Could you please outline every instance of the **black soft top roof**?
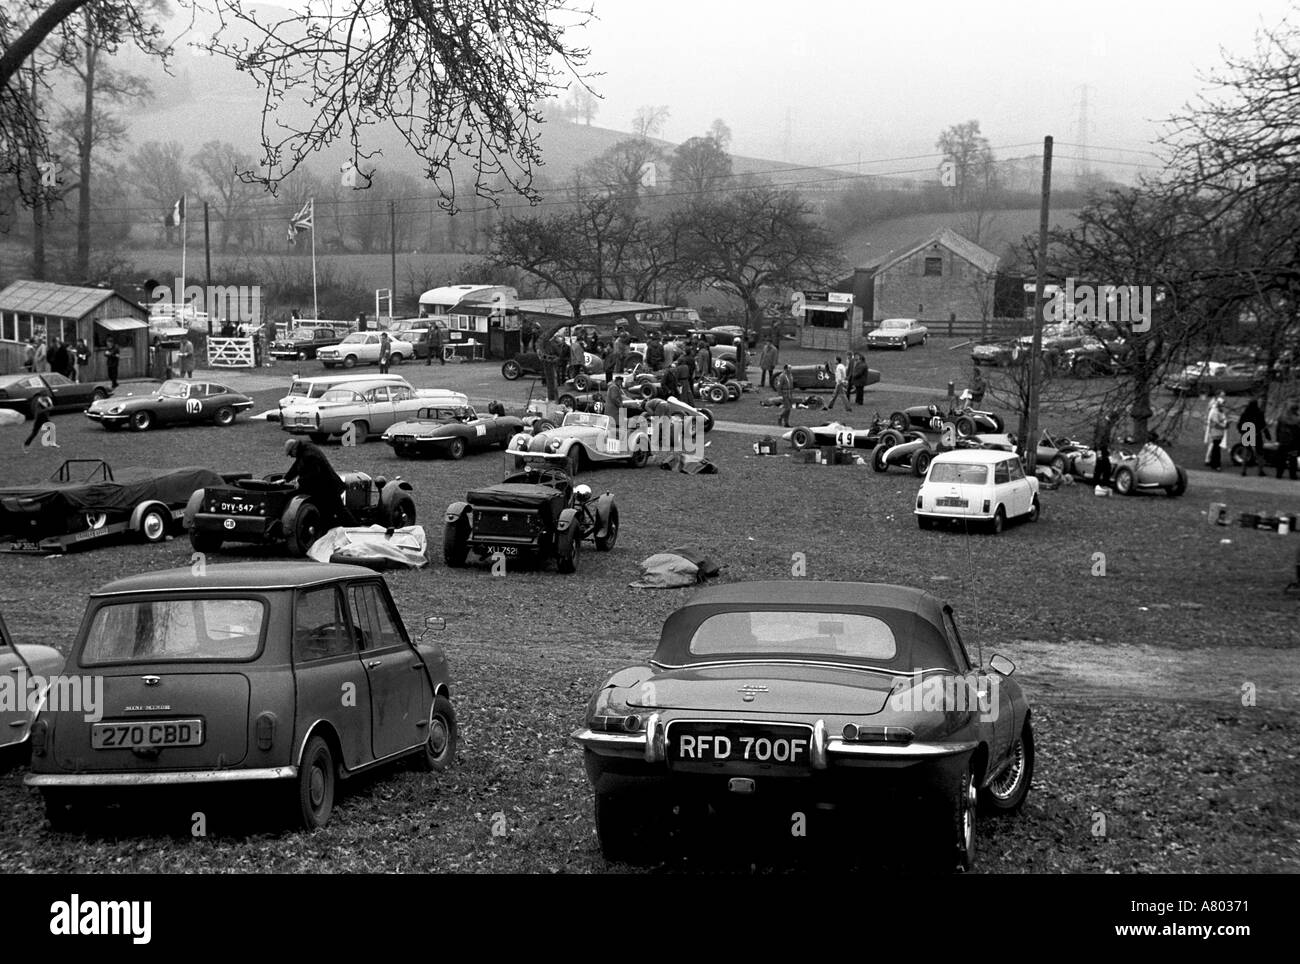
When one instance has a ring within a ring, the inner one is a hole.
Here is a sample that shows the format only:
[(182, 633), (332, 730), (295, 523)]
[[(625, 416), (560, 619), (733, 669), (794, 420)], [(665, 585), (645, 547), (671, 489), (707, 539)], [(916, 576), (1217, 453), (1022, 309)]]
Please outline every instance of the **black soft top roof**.
[(511, 483), (507, 482), (468, 492), (467, 501), (472, 505), (487, 505), (503, 507), (534, 508), (551, 503), (555, 499), (562, 497), (562, 493), (550, 486), (532, 483)]

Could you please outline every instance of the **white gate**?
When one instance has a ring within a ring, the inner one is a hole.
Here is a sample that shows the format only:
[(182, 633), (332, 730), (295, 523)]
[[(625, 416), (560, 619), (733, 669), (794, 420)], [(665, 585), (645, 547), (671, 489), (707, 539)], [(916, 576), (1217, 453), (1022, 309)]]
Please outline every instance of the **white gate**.
[(256, 368), (256, 361), (254, 345), (255, 339), (248, 337), (243, 338), (235, 337), (226, 338), (212, 337), (207, 340), (208, 367), (217, 368)]

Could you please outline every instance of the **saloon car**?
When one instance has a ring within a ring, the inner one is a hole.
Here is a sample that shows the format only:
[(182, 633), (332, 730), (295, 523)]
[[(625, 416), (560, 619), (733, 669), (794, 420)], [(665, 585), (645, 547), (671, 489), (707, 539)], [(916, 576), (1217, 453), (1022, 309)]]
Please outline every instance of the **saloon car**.
[(320, 349), (337, 345), (351, 333), (347, 327), (333, 328), (314, 326), (293, 329), (286, 338), (278, 339), (272, 343), (270, 353), (273, 358), (284, 360), (311, 360), (316, 358)]
[(470, 405), (426, 406), (418, 410), (414, 418), (396, 422), (383, 433), (383, 441), (389, 444), (398, 456), (407, 457), (436, 455), (456, 460), (463, 458), (467, 453), (495, 448), (505, 448), (514, 436), (523, 431), (524, 423), (520, 417), (505, 415), (479, 415)]
[[(192, 547), (198, 552), (216, 552), (228, 543), (283, 544), (292, 556), (306, 556), (314, 543), (326, 533), (330, 510), (277, 473), (261, 479), (246, 476), (194, 490), (183, 511), (183, 525), (189, 532)], [(345, 488), (341, 501), (360, 526), (379, 524), (394, 530), (415, 524), (416, 514), (412, 483), (397, 477), (390, 479), (357, 471), (340, 472)]]
[(1125, 365), (1129, 356), (1129, 350), (1124, 340), (1116, 339), (1105, 341), (1094, 336), (1087, 336), (1079, 346), (1065, 350), (1059, 360), (1059, 368), (1077, 378), (1088, 378), (1114, 374)]
[(557, 572), (570, 574), (576, 571), (581, 543), (590, 538), (600, 552), (614, 549), (619, 531), (619, 513), (611, 492), (596, 496), (588, 485), (574, 483), (570, 475), (558, 467), (529, 460), (521, 470), (507, 476), (502, 483), (470, 491), (463, 502), (454, 502), (446, 510), (444, 532), (444, 560), (449, 567), (465, 567), (470, 555), (507, 560), (526, 558), (538, 565), (554, 557)]
[(209, 424), (225, 427), (234, 424), (239, 413), (252, 408), (253, 399), (218, 383), (181, 379), (168, 379), (151, 394), (112, 396), (93, 402), (85, 413), (86, 417), (100, 424), (108, 431), (126, 427), (143, 432), (158, 426)]
[(1000, 534), (1009, 520), (1037, 521), (1041, 511), (1038, 480), (1024, 472), (1021, 460), (1014, 453), (1000, 450), (963, 448), (936, 454), (930, 459), (924, 481), (916, 496), (914, 514), (921, 529), (931, 529), (944, 522), (955, 522), (965, 526), (977, 524), (993, 534)]
[[(1120, 451), (1110, 453), (1111, 470), (1110, 483), (1120, 495), (1131, 495), (1141, 492), (1162, 491), (1170, 497), (1179, 497), (1185, 493), (1188, 481), (1187, 472), (1181, 467), (1176, 465), (1167, 451), (1155, 443), (1148, 442), (1134, 453)], [(1095, 449), (1088, 448), (1067, 454), (1066, 471), (1074, 477), (1083, 480), (1090, 480), (1094, 477), (1099, 454)]]
[(10, 635), (2, 613), (0, 613), (0, 681), (0, 691), (8, 689), (7, 697), (0, 699), (0, 771), (9, 763), (23, 762), (29, 747), (28, 741), (31, 727), (37, 716), (51, 678), (60, 673), (65, 661), (63, 655), (52, 646), (16, 642)]
[(34, 418), (38, 411), (83, 411), (94, 402), (108, 397), (113, 392), (108, 384), (93, 382), (74, 382), (62, 374), (47, 372), (0, 375), (0, 409), (9, 409), (23, 413), (29, 419)]
[(881, 321), (878, 326), (867, 334), (868, 348), (897, 348), (904, 351), (911, 345), (925, 345), (928, 339), (928, 328), (914, 319), (892, 318)]
[(1180, 394), (1212, 395), (1221, 392), (1228, 395), (1259, 394), (1267, 384), (1269, 379), (1267, 366), (1248, 362), (1225, 363), (1206, 361), (1187, 366), (1179, 373), (1166, 379), (1164, 384), (1170, 391)]
[(306, 434), (314, 442), (321, 443), (351, 432), (354, 441), (361, 443), (376, 435), (382, 435), (394, 424), (417, 416), (421, 409), (439, 405), (469, 406), (465, 394), (441, 390), (416, 390), (404, 381), (396, 382), (389, 376), (379, 376), (374, 379), (361, 379), (327, 388), (319, 397), (292, 396), (281, 403), (281, 430), (294, 434)]
[[(317, 350), (317, 357), (327, 369), (339, 366), (350, 369), (360, 364), (379, 364), (382, 338), (382, 332), (367, 331), (350, 333), (336, 345)], [(414, 358), (414, 346), (402, 337), (390, 335), (390, 348), (389, 365), (400, 365), (404, 359)]]
[(667, 618), (652, 657), (613, 672), (593, 693), (577, 741), (594, 795), (596, 835), (606, 860), (636, 862), (655, 859), (674, 820), (704, 813), (771, 809), (789, 825), (789, 812), (840, 809), (857, 818), (872, 810), (881, 827), (917, 823), (918, 856), (942, 871), (971, 867), (975, 859), (977, 803), (996, 813), (1021, 808), (1033, 781), (1034, 747), (1029, 707), (1008, 659), (993, 655), (986, 667), (972, 658), (949, 607), (919, 589), (880, 584), (799, 581), (736, 583), (702, 590)]
[(640, 467), (649, 459), (649, 440), (644, 429), (632, 421), (624, 421), (628, 429), (628, 438), (620, 439), (620, 421), (612, 415), (583, 412), (567, 412), (560, 426), (531, 435), (519, 434), (510, 441), (507, 451), (514, 454), (516, 468), (523, 468), (526, 461), (535, 458), (550, 460), (563, 466), (570, 476), (576, 475), (583, 468), (605, 463), (622, 463)]
[(3, 551), (36, 554), (53, 554), (88, 548), (122, 537), (135, 537), (147, 543), (160, 543), (172, 532), (179, 532), (184, 508), (193, 491), (204, 486), (217, 485), (239, 473), (223, 476), (202, 467), (153, 468), (147, 467), (121, 468), (116, 472), (101, 459), (65, 460), (47, 480), (32, 484), (0, 487), (0, 541), (9, 540)]
[(279, 562), (208, 566), (199, 574), (188, 567), (121, 578), (92, 593), (65, 671), (103, 679), (102, 718), (71, 711), (43, 712), (32, 727), (32, 765), (25, 783), (41, 790), (50, 822), (56, 829), (73, 826), (84, 808), (115, 791), (178, 785), (237, 784), (271, 786), (295, 822), (310, 830), (326, 825), (334, 806), (338, 781), (407, 756), (425, 770), (442, 771), (453, 763), (458, 739), (446, 655), (433, 641), (411, 641), (383, 577), (365, 568), (330, 564)]

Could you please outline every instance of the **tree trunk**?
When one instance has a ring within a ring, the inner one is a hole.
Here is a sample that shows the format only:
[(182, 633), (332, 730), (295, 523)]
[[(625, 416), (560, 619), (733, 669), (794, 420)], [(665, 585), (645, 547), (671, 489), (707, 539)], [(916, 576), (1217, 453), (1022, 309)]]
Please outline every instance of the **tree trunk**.
[(91, 39), (87, 39), (85, 46), (86, 58), (84, 85), (84, 114), (82, 124), (82, 135), (79, 153), (78, 216), (76, 254), (74, 273), (82, 283), (89, 283), (91, 205), (91, 173), (94, 127), (94, 97), (97, 48)]
[(32, 210), (33, 218), (33, 241), (32, 268), (34, 280), (46, 280), (45, 218), (45, 207), (43, 195), (33, 204)]

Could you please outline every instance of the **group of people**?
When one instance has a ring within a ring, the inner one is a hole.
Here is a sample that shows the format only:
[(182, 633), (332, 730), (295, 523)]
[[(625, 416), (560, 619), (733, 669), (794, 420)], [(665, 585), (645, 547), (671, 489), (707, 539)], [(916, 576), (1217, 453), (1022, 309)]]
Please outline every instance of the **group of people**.
[[(865, 354), (861, 352), (852, 352), (846, 359), (842, 356), (836, 356), (834, 366), (826, 365), (827, 372), (833, 377), (834, 391), (825, 408), (833, 408), (837, 401), (843, 399), (845, 410), (851, 412), (854, 404), (861, 407), (864, 403), (864, 390), (868, 383), (869, 369)], [(794, 404), (794, 393), (795, 383), (792, 370), (787, 363), (771, 380), (771, 384), (781, 397), (781, 407), (778, 417), (778, 426), (789, 427), (789, 417)], [(763, 365), (764, 354), (760, 351), (760, 369)], [(765, 374), (773, 374), (769, 368)]]
[[(1300, 456), (1300, 399), (1292, 398), (1286, 402), (1283, 413), (1274, 422), (1274, 431), (1270, 433), (1266, 412), (1266, 399), (1252, 398), (1237, 420), (1236, 427), (1241, 443), (1246, 450), (1242, 463), (1242, 476), (1246, 475), (1252, 463), (1261, 477), (1265, 474), (1263, 453), (1265, 442), (1277, 439), (1276, 478), (1282, 478), (1285, 469), (1292, 481), (1298, 478), (1297, 463)], [(1206, 446), (1205, 465), (1215, 471), (1222, 469), (1222, 452), (1226, 444), (1230, 421), (1224, 393), (1220, 392), (1211, 401), (1207, 411), (1204, 438)]]
[(28, 372), (53, 372), (64, 376), (73, 381), (79, 381), (82, 372), (89, 367), (91, 359), (91, 351), (85, 340), (81, 338), (76, 342), (62, 340), (57, 337), (52, 337), (47, 345), (45, 338), (38, 336), (29, 339), (25, 350), (24, 367)]

